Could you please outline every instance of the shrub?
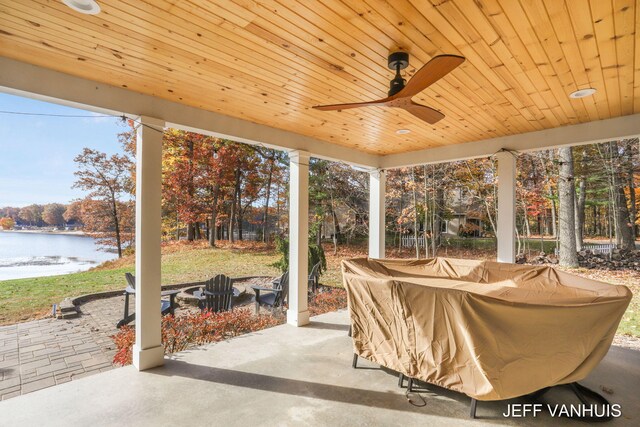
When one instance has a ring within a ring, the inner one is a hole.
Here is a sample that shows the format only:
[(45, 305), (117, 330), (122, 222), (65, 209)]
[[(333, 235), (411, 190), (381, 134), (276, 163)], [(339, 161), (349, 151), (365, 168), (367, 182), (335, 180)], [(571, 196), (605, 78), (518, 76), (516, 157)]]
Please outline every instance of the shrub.
[[(167, 315), (162, 318), (161, 339), (166, 355), (185, 350), (190, 347), (212, 342), (216, 342), (247, 333), (260, 330), (283, 323), (284, 319), (280, 317), (275, 317), (268, 315), (253, 315), (250, 309), (241, 307), (225, 312), (214, 313), (206, 311), (178, 316)], [(132, 348), (135, 341), (135, 329), (125, 325), (117, 334), (112, 337), (116, 346), (117, 350), (113, 363), (121, 365), (132, 364)]]
[[(318, 245), (310, 239), (308, 253), (308, 270), (310, 271), (315, 264), (319, 262), (320, 263), (319, 274), (327, 270), (327, 264), (324, 250), (321, 245)], [(280, 254), (281, 258), (271, 265), (281, 270), (283, 273), (289, 269), (289, 240), (278, 236), (276, 236), (275, 242), (276, 248), (276, 252)]]
[(322, 292), (316, 294), (311, 297), (311, 301), (309, 303), (309, 311), (311, 316), (315, 316), (321, 314), (333, 311), (347, 307), (347, 295), (345, 289), (339, 288), (332, 288), (332, 289)]
[[(212, 342), (216, 342), (248, 333), (264, 329), (284, 323), (284, 317), (265, 314), (253, 314), (251, 309), (244, 307), (238, 307), (229, 311), (216, 313), (208, 311), (189, 313), (179, 316), (167, 315), (162, 318), (161, 333), (161, 341), (164, 347), (165, 354), (171, 354), (185, 350), (190, 347), (197, 346)], [(309, 300), (309, 312), (313, 316), (347, 307), (347, 300), (346, 291), (341, 288), (334, 288), (314, 295)], [(117, 334), (112, 337), (117, 349), (112, 363), (120, 365), (127, 365), (132, 363), (132, 350), (135, 340), (135, 329), (129, 326), (124, 326)]]

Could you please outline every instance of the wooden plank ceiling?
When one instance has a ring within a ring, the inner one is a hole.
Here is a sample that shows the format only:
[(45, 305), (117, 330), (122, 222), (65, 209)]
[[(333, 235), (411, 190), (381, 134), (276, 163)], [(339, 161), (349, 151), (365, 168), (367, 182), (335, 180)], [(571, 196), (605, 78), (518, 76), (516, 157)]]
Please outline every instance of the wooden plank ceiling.
[[(81, 15), (57, 0), (0, 0), (0, 55), (150, 95), (284, 129), (368, 152), (384, 155), (489, 138), (632, 114), (640, 112), (640, 7), (637, 0), (169, 0), (98, 0), (103, 12), (94, 16)], [(384, 97), (393, 74), (387, 67), (387, 54), (401, 48), (411, 54), (407, 77), (435, 55), (444, 53), (464, 55), (467, 62), (413, 99), (442, 111), (447, 117), (434, 125), (424, 123), (402, 110), (373, 107), (335, 112), (311, 110), (312, 105), (372, 100)], [(589, 87), (598, 89), (594, 97), (569, 99), (569, 92)], [(412, 132), (401, 136), (395, 130), (407, 128)]]

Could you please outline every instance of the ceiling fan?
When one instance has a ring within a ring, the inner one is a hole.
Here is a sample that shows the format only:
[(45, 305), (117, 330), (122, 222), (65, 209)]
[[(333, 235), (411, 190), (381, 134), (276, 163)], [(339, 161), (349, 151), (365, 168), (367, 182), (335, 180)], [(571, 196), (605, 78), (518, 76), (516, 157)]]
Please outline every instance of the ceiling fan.
[(392, 52), (388, 58), (388, 67), (396, 72), (394, 79), (390, 81), (390, 89), (388, 93), (388, 97), (378, 100), (366, 102), (326, 105), (314, 106), (313, 108), (324, 111), (340, 110), (370, 106), (380, 106), (402, 108), (420, 119), (433, 124), (444, 118), (444, 114), (430, 107), (413, 102), (411, 98), (419, 93), (446, 75), (464, 62), (465, 58), (461, 56), (447, 54), (435, 56), (420, 69), (414, 75), (408, 82), (400, 75), (400, 71), (409, 65), (409, 56), (407, 52)]

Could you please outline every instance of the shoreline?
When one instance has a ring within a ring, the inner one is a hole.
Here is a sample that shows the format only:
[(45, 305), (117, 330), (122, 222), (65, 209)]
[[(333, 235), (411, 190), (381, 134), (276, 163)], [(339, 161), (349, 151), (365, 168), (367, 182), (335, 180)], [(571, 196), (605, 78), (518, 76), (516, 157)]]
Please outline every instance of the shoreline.
[(37, 234), (60, 235), (70, 235), (75, 236), (88, 237), (88, 235), (82, 231), (78, 230), (0, 230), (0, 233), (10, 233), (33, 234)]

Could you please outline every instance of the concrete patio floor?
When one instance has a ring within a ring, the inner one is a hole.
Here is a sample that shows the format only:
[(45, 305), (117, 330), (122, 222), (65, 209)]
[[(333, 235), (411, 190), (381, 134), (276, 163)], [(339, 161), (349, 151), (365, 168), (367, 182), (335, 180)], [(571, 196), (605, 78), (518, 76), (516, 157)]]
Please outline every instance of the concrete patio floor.
[[(509, 402), (478, 402), (478, 420), (468, 420), (469, 397), (432, 386), (421, 394), (428, 404), (422, 407), (412, 406), (397, 385), (397, 376), (361, 359), (358, 369), (351, 369), (352, 345), (347, 335), (347, 313), (342, 311), (314, 317), (310, 326), (299, 328), (284, 325), (178, 354), (163, 367), (140, 373), (132, 367), (121, 368), (0, 402), (1, 424), (15, 426), (121, 425), (142, 426), (185, 425), (218, 425), (231, 426), (276, 425), (348, 426), (367, 425), (570, 425), (578, 422), (541, 415), (536, 418), (505, 419), (502, 415)], [(620, 404), (623, 415), (608, 425), (640, 425), (640, 352), (614, 346), (600, 365), (583, 384), (604, 394), (611, 402)], [(548, 401), (555, 403), (578, 403), (560, 390), (549, 392)]]

